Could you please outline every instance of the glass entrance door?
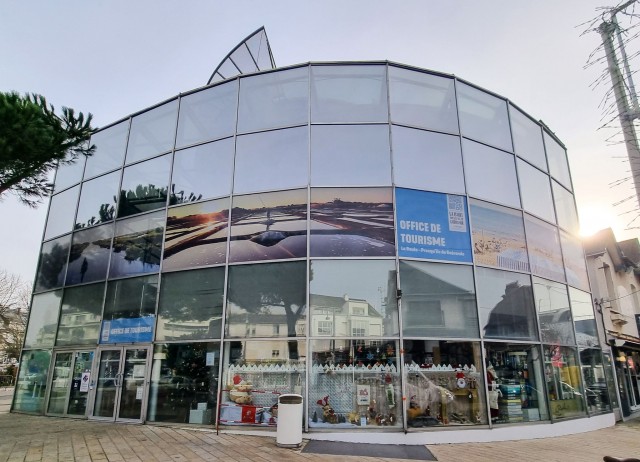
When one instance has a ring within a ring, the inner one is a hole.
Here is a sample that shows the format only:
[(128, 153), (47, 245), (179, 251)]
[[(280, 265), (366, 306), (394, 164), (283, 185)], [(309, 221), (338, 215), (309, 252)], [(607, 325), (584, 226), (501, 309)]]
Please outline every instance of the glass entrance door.
[(93, 412), (93, 418), (105, 419), (117, 421), (134, 421), (141, 422), (143, 418), (147, 379), (149, 367), (149, 347), (117, 347), (100, 349), (99, 356), (95, 397)]
[(94, 354), (94, 351), (66, 351), (56, 353), (47, 410), (48, 414), (84, 417), (86, 414), (89, 391), (89, 384)]

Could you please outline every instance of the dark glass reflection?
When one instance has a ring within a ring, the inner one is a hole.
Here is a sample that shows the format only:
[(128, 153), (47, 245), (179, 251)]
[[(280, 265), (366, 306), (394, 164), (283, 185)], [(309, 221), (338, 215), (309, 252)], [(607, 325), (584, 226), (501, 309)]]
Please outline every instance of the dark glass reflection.
[(164, 254), (163, 271), (170, 270), (224, 263), (226, 258), (227, 234), (229, 215), (229, 198), (221, 199), (168, 209), (167, 226)]
[(347, 188), (343, 189), (333, 188), (316, 188), (311, 190), (311, 231), (310, 252), (312, 257), (371, 256), (395, 256), (395, 246), (392, 192), (391, 188)]
[(118, 208), (118, 218), (156, 209), (165, 207), (167, 198), (169, 175), (171, 164), (171, 155), (166, 155), (161, 157), (131, 166), (124, 169)]
[(179, 343), (175, 344), (158, 344), (154, 346), (154, 356), (152, 378), (150, 386), (148, 420), (154, 422), (165, 422), (199, 424), (213, 424), (215, 419), (217, 400), (219, 362), (220, 356), (218, 343)]
[(170, 205), (192, 202), (230, 194), (233, 175), (234, 140), (230, 138), (225, 140), (198, 146), (180, 151), (175, 153), (171, 184), (170, 199)]
[[(294, 262), (233, 266), (229, 268), (228, 304), (226, 326), (226, 337), (244, 338), (257, 337), (293, 337), (305, 334), (306, 310), (306, 262)], [(289, 359), (297, 359), (297, 357), (290, 351)]]
[(224, 267), (218, 267), (163, 275), (156, 332), (156, 340), (178, 340), (216, 338), (220, 338), (221, 334), (224, 284)]
[(68, 264), (65, 284), (70, 285), (96, 281), (105, 279), (106, 277), (113, 233), (113, 225), (109, 224), (74, 233)]
[(56, 345), (93, 345), (97, 344), (100, 331), (100, 325), (105, 286), (104, 282), (75, 288), (66, 289), (63, 298)]
[(108, 282), (103, 318), (104, 321), (125, 318), (140, 318), (155, 314), (155, 309), (157, 297), (158, 278), (157, 274), (149, 276), (126, 279)]
[(567, 288), (564, 284), (555, 283), (551, 281), (535, 277), (533, 279), (534, 296), (539, 318), (542, 341), (547, 343), (575, 345), (575, 340), (571, 313), (569, 303)]
[(403, 336), (420, 337), (449, 337), (470, 338), (479, 337), (475, 292), (471, 267), (455, 265), (400, 261), (400, 279), (402, 295)]
[(293, 258), (306, 256), (307, 208), (307, 190), (292, 190), (286, 191), (234, 197), (231, 218), (231, 231), (230, 262)]
[(129, 130), (129, 120), (125, 121), (93, 134), (91, 138), (91, 143), (95, 145), (96, 149), (93, 155), (87, 158), (84, 176), (85, 179), (91, 178), (100, 174), (113, 170), (122, 166), (126, 148), (127, 138)]
[(109, 275), (111, 278), (148, 272), (158, 271), (160, 262), (164, 228), (164, 212), (158, 212), (117, 222), (112, 252)]
[(538, 336), (535, 318), (535, 310), (530, 276), (521, 274), (482, 268), (478, 268), (476, 273), (477, 285), (477, 297), (481, 324), (485, 338), (500, 338), (536, 340)]
[(511, 209), (471, 199), (470, 204), (470, 213), (472, 228), (473, 251), (476, 264), (498, 267), (503, 269), (528, 272), (529, 268), (522, 213)]
[(83, 182), (75, 225), (75, 229), (83, 228), (110, 221), (114, 219), (118, 193), (117, 194), (121, 172), (117, 171), (84, 183)]
[(36, 292), (55, 288), (62, 287), (64, 280), (66, 264), (69, 253), (71, 238), (70, 234), (43, 244), (40, 253), (40, 258), (36, 276), (35, 287)]

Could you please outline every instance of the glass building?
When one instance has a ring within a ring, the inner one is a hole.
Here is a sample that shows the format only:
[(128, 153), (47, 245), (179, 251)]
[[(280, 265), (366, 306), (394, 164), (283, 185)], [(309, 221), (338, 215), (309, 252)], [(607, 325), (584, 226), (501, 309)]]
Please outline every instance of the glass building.
[[(304, 397), (304, 431), (421, 433), (454, 427), (473, 427), (493, 432), (520, 424), (592, 421), (609, 424), (611, 405), (596, 388), (607, 386), (607, 374), (597, 336), (566, 150), (553, 133), (508, 100), (453, 76), (389, 62), (310, 63), (276, 69), (262, 28), (234, 49), (216, 70), (207, 86), (185, 93), (112, 124), (94, 134), (95, 155), (58, 170), (44, 233), (13, 411), (108, 420), (204, 425), (269, 427), (277, 424), (278, 395), (297, 392)], [(537, 431), (558, 435), (559, 426), (536, 425)]]

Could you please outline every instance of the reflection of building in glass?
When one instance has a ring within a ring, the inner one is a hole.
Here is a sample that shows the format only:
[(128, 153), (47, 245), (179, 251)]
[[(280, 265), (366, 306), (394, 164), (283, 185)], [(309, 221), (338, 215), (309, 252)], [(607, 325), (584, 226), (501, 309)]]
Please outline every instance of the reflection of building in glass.
[[(499, 439), (532, 432), (503, 427), (537, 421), (536, 436), (556, 435), (563, 426), (543, 424), (590, 416), (590, 427), (609, 425), (614, 400), (588, 400), (592, 389), (608, 390), (607, 360), (593, 325), (595, 318), (576, 229), (577, 217), (566, 151), (555, 135), (508, 100), (450, 75), (389, 62), (312, 63), (276, 68), (263, 28), (239, 44), (218, 66), (207, 86), (186, 92), (110, 125), (94, 134), (95, 155), (59, 168), (46, 224), (13, 411), (82, 416), (118, 421), (261, 427), (277, 426), (277, 400), (285, 392), (304, 396), (304, 430), (328, 429), (339, 439), (354, 431), (361, 440), (374, 440), (376, 431), (385, 430), (400, 442), (426, 441), (424, 428), (474, 427), (474, 438)], [(46, 377), (55, 375), (55, 386), (76, 380), (73, 367), (63, 363), (77, 357), (94, 358), (88, 372), (96, 386), (86, 391), (51, 386)], [(627, 355), (624, 368), (631, 392), (638, 375), (635, 356)], [(72, 411), (61, 405), (80, 392), (85, 407)], [(620, 301), (620, 320), (632, 312)]]

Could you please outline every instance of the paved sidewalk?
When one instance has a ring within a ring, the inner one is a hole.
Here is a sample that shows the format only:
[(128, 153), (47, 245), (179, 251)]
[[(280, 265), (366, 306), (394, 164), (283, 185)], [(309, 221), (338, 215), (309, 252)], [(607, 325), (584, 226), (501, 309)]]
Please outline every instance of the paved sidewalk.
[[(83, 462), (97, 461), (132, 462), (181, 462), (204, 461), (247, 462), (341, 461), (368, 462), (401, 460), (355, 456), (332, 456), (302, 453), (300, 449), (285, 449), (276, 447), (275, 437), (257, 436), (243, 436), (225, 433), (216, 435), (215, 431), (153, 425), (130, 425), (17, 414), (10, 414), (0, 412), (0, 462), (70, 461)], [(601, 462), (603, 455), (630, 456), (640, 457), (640, 421), (632, 421), (614, 427), (576, 435), (524, 441), (446, 445), (429, 445), (428, 448), (440, 462), (514, 462)], [(0, 403), (8, 394), (0, 389)]]

